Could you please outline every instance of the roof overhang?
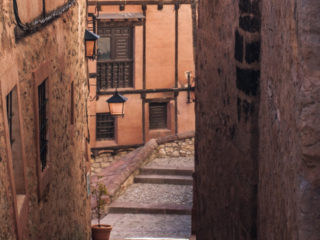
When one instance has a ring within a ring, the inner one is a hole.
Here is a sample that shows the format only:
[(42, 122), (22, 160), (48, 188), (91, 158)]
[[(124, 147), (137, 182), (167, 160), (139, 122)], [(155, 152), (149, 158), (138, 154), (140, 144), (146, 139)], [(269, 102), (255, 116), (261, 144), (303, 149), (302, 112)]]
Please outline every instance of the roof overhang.
[(145, 15), (144, 17), (143, 13), (100, 13), (96, 18), (96, 19), (103, 20), (141, 20), (145, 19)]

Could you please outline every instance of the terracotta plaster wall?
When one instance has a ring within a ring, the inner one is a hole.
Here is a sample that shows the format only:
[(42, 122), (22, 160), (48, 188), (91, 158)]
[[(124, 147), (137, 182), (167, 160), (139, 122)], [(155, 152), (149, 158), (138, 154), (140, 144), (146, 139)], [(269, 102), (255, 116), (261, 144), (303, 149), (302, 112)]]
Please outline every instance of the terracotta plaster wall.
[(260, 133), (260, 167), (259, 190), (259, 222), (260, 228), (259, 239), (266, 239), (314, 240), (319, 239), (320, 233), (320, 133), (320, 17), (320, 2), (315, 0), (306, 1), (263, 1), (262, 30), (262, 40), (261, 85), (263, 90), (261, 94)]
[(146, 14), (147, 18), (146, 31), (147, 36), (146, 43), (146, 58), (147, 63), (146, 70), (147, 88), (169, 88), (174, 87), (175, 65), (174, 66), (175, 52), (175, 48), (174, 50), (175, 42), (174, 40), (175, 36), (175, 22), (174, 5), (165, 5), (161, 11), (157, 11), (157, 5), (149, 5)]
[[(174, 4), (164, 5), (162, 10), (158, 10), (158, 5), (154, 4), (146, 5), (146, 89), (165, 88), (173, 88), (175, 85), (175, 8)], [(123, 118), (116, 118), (116, 135), (115, 140), (101, 141), (95, 141), (96, 122), (95, 113), (109, 111), (105, 100), (111, 96), (99, 96), (98, 101), (89, 101), (90, 116), (89, 120), (90, 132), (90, 143), (91, 147), (95, 148), (120, 145), (143, 144), (143, 138), (142, 109), (143, 101), (140, 94), (124, 95), (130, 99), (125, 103), (126, 112)], [(190, 4), (179, 4), (178, 33), (178, 87), (186, 87), (187, 81), (185, 75), (185, 71), (193, 71), (192, 77), (194, 77), (194, 66), (192, 24), (192, 13)], [(168, 110), (168, 125), (167, 129), (153, 130), (148, 130), (149, 120), (149, 104), (145, 101), (145, 140), (175, 133), (175, 118), (174, 93), (148, 93), (146, 96), (146, 101), (153, 99), (161, 99), (170, 98)], [(134, 89), (143, 89), (143, 26), (134, 26)], [(187, 97), (185, 92), (180, 92), (178, 98), (178, 133), (193, 130), (195, 129), (194, 103), (187, 104)], [(122, 12), (119, 9), (119, 5), (101, 5), (101, 9), (100, 13), (143, 13), (142, 5), (133, 5), (127, 4)], [(90, 93), (91, 97), (96, 96), (96, 79), (90, 78)], [(89, 73), (96, 73), (96, 61), (89, 61)], [(89, 6), (89, 12), (95, 13), (95, 6)], [(111, 91), (116, 89), (107, 89)]]
[[(59, 18), (39, 31), (16, 42), (14, 36), (14, 19), (12, 1), (2, 0), (0, 5), (5, 10), (0, 12), (0, 18), (4, 20), (0, 24), (0, 42), (1, 66), (17, 71), (20, 94), (21, 117), (23, 128), (23, 137), (25, 157), (26, 183), (26, 191), (28, 211), (24, 221), (25, 226), (20, 236), (22, 240), (63, 239), (90, 239), (90, 203), (87, 193), (86, 175), (89, 168), (86, 152), (86, 139), (88, 135), (86, 112), (86, 99), (88, 92), (86, 68), (86, 60), (84, 56), (84, 45), (83, 40), (86, 17), (86, 1), (79, 1)], [(49, 154), (48, 159), (49, 183), (42, 193), (38, 195), (37, 165), (39, 165), (36, 146), (36, 124), (35, 79), (39, 71), (48, 77), (49, 89), (48, 114), (49, 136)], [(8, 161), (6, 148), (7, 141), (4, 133), (2, 108), (3, 104), (2, 99), (6, 97), (1, 95), (0, 115), (0, 167), (0, 239), (16, 239), (15, 229), (14, 204), (8, 169)], [(71, 94), (70, 90), (71, 80), (74, 84), (74, 123), (71, 125)], [(1, 74), (0, 80), (2, 86), (13, 80), (6, 74)]]

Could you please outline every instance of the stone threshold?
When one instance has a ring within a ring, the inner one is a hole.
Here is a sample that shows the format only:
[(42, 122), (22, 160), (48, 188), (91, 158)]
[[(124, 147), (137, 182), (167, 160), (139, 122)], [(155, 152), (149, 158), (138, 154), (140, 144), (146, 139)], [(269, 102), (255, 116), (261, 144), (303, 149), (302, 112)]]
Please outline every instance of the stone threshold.
[(187, 215), (191, 215), (192, 209), (191, 207), (184, 206), (173, 204), (146, 204), (127, 202), (122, 202), (120, 203), (112, 203), (109, 207), (109, 213), (130, 213), (151, 214), (174, 214)]

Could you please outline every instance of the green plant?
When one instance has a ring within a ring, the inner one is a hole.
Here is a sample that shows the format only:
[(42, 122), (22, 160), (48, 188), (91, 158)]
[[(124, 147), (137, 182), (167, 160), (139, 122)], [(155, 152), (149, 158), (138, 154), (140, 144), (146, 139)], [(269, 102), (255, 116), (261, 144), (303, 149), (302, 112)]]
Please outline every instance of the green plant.
[(108, 196), (108, 193), (107, 188), (103, 183), (99, 182), (94, 186), (96, 187), (93, 187), (92, 194), (94, 197), (96, 202), (96, 206), (94, 208), (96, 214), (98, 219), (98, 224), (100, 227), (100, 222), (102, 214), (104, 207), (107, 203), (105, 198), (102, 197), (107, 196)]

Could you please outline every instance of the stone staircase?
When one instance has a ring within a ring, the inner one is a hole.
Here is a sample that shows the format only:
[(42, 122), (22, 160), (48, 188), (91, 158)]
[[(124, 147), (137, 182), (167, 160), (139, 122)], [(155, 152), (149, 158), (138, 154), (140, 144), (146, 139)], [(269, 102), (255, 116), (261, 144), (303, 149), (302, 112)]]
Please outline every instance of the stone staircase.
[[(191, 167), (185, 167), (183, 168), (166, 166), (166, 167), (161, 166), (157, 166), (149, 167), (148, 166), (140, 168), (140, 175), (135, 176), (134, 182), (137, 184), (142, 184), (140, 187), (140, 191), (144, 192), (148, 194), (148, 186), (143, 184), (162, 184), (162, 192), (158, 189), (162, 195), (165, 195), (168, 190), (164, 185), (185, 185), (192, 186), (193, 182), (192, 176), (193, 168)], [(191, 206), (184, 206), (180, 204), (170, 203), (156, 202), (142, 203), (133, 199), (129, 202), (127, 201), (123, 201), (125, 197), (116, 201), (109, 206), (109, 213), (134, 213), (157, 214), (191, 214)], [(177, 190), (180, 187), (176, 186)]]
[(102, 221), (102, 223), (107, 223), (114, 226), (111, 236), (111, 240), (116, 239), (124, 239), (127, 237), (144, 237), (166, 238), (189, 239), (191, 232), (192, 188), (193, 181), (192, 177), (193, 169), (193, 158), (179, 157), (181, 158), (159, 158), (154, 160), (146, 166), (140, 168), (140, 174), (134, 177), (134, 183), (127, 189), (125, 193), (112, 203), (109, 207), (108, 215)]
[(193, 168), (187, 168), (169, 167), (171, 166), (163, 167), (158, 167), (154, 166), (156, 167), (147, 167), (141, 168), (140, 175), (136, 176), (134, 180), (135, 183), (142, 183), (163, 184), (188, 185), (192, 185), (193, 181), (192, 176)]

